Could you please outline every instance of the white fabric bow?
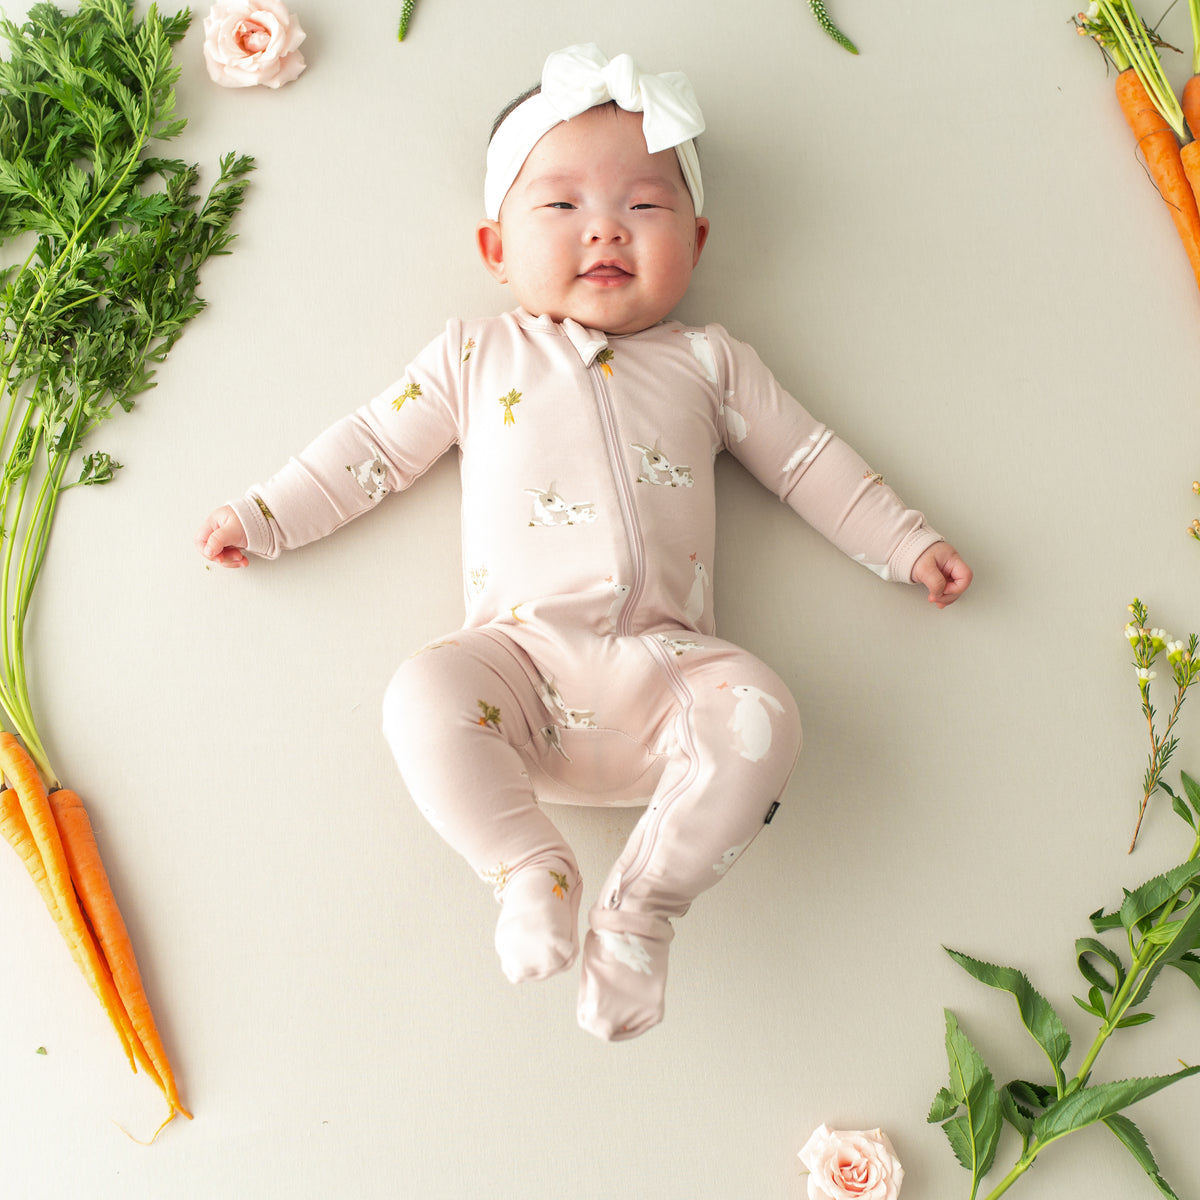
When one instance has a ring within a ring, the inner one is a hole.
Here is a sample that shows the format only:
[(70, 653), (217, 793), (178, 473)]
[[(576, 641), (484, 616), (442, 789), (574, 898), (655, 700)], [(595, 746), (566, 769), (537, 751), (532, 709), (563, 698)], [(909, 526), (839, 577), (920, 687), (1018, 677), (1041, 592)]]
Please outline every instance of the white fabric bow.
[(627, 53), (608, 60), (596, 44), (575, 45), (549, 55), (544, 65), (540, 92), (519, 105), (504, 121), (489, 144), (485, 185), (485, 211), (490, 220), (498, 219), (500, 206), (532, 148), (552, 127), (598, 105), (613, 101), (624, 110), (643, 113), (643, 131), (650, 154), (674, 147), (697, 215), (702, 211), (703, 195), (698, 158), (692, 140), (705, 129), (704, 119), (688, 78), (678, 71), (655, 75), (641, 72)]

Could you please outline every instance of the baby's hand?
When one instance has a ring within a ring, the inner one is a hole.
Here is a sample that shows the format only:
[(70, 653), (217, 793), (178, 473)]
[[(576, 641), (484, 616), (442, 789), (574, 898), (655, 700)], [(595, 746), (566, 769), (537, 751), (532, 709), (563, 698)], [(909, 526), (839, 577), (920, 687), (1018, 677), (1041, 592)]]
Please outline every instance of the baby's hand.
[(230, 506), (224, 505), (213, 512), (205, 521), (196, 534), (195, 543), (202, 554), (211, 561), (226, 567), (245, 567), (249, 562), (243, 551), (247, 543), (244, 527)]
[(943, 541), (930, 546), (918, 559), (911, 572), (911, 580), (928, 588), (928, 600), (941, 609), (954, 602), (971, 585), (972, 571), (950, 544)]

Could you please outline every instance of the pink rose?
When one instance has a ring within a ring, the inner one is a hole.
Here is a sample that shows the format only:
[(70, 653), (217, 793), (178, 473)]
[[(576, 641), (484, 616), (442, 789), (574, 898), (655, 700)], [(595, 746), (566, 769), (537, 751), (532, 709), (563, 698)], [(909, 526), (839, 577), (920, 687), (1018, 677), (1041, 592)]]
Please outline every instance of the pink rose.
[(295, 16), (291, 14), (280, 0), (217, 0), (204, 22), (205, 40), (203, 51), (208, 72), (213, 81), (226, 87), (245, 87), (260, 84), (275, 89), (295, 79), (305, 68), (305, 61), (298, 48), (306, 36)]
[(903, 1179), (903, 1169), (887, 1136), (878, 1129), (870, 1131), (832, 1131), (823, 1123), (812, 1135), (798, 1156), (810, 1173), (808, 1179), (808, 1200), (897, 1200)]

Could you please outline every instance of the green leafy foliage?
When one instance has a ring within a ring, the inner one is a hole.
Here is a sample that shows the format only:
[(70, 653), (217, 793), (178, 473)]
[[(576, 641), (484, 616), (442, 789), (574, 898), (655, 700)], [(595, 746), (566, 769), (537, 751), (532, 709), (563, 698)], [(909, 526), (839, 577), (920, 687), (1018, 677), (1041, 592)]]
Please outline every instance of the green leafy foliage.
[(945, 1045), (950, 1068), (950, 1085), (937, 1093), (928, 1118), (929, 1123), (940, 1123), (959, 1162), (972, 1176), (972, 1200), (976, 1195), (980, 1183), (992, 1167), (1002, 1125), (1001, 1102), (990, 1071), (952, 1013), (947, 1010)]
[[(971, 1200), (993, 1164), (1005, 1124), (1020, 1137), (1021, 1149), (1015, 1163), (984, 1200), (994, 1200), (1009, 1190), (1049, 1145), (1102, 1122), (1129, 1152), (1161, 1195), (1179, 1200), (1159, 1170), (1147, 1140), (1123, 1110), (1165, 1088), (1200, 1073), (1200, 1066), (1185, 1065), (1173, 1073), (1096, 1083), (1091, 1076), (1097, 1059), (1111, 1035), (1155, 1020), (1153, 1013), (1138, 1010), (1165, 966), (1175, 967), (1200, 988), (1200, 841), (1194, 820), (1184, 819), (1195, 838), (1185, 861), (1124, 892), (1115, 910), (1097, 909), (1090, 918), (1093, 934), (1075, 940), (1076, 964), (1087, 988), (1086, 997), (1074, 996), (1077, 1006), (1099, 1021), (1097, 1033), (1074, 1075), (1067, 1080), (1064, 1069), (1072, 1042), (1060, 1016), (1020, 970), (984, 962), (954, 949), (946, 953), (976, 980), (1013, 995), (1024, 1027), (1048, 1058), (1054, 1078), (1049, 1084), (1016, 1079), (996, 1089), (991, 1073), (950, 1012), (946, 1013), (950, 1084), (938, 1090), (927, 1118), (943, 1125), (957, 1160), (971, 1173)], [(1184, 773), (1180, 803), (1200, 814), (1200, 785)], [(1122, 936), (1123, 948), (1102, 939)]]
[(946, 949), (950, 957), (978, 980), (992, 987), (1007, 991), (1015, 997), (1023, 1024), (1045, 1053), (1060, 1084), (1064, 1083), (1061, 1068), (1071, 1047), (1071, 1039), (1061, 1019), (1050, 1003), (1034, 989), (1025, 975), (1015, 969), (982, 962), (958, 951)]
[(72, 15), (47, 2), (32, 6), (23, 25), (0, 20), (0, 35), (8, 44), (8, 57), (0, 61), (0, 244), (6, 257), (0, 268), (0, 526), (0, 599), (4, 616), (0, 647), (0, 704), (49, 782), (54, 781), (30, 705), (24, 655), (25, 621), (59, 495), (76, 486), (111, 482), (119, 465), (106, 453), (84, 449), (98, 425), (118, 412), (128, 412), (154, 384), (155, 370), (205, 303), (198, 294), (201, 269), (209, 258), (229, 252), (231, 222), (241, 205), (252, 159), (231, 154), (222, 158), (215, 183), (201, 196), (198, 167), (157, 153), (156, 144), (178, 135), (186, 123), (175, 111), (173, 49), (188, 29), (190, 12), (164, 16), (153, 7), (135, 23), (132, 0), (84, 0)]

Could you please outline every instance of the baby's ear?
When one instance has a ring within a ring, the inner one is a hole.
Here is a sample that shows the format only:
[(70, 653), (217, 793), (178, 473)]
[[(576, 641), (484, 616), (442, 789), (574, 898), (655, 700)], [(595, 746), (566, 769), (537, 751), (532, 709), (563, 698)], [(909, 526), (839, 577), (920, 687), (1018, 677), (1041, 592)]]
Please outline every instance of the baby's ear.
[(693, 267), (697, 265), (707, 240), (709, 231), (709, 220), (705, 217), (698, 217), (696, 221), (696, 229), (693, 259)]
[(485, 220), (480, 222), (477, 228), (477, 245), (484, 264), (491, 275), (500, 283), (507, 283), (507, 276), (505, 266), (500, 226), (497, 221)]

